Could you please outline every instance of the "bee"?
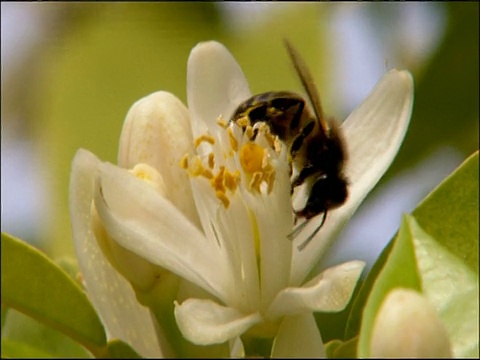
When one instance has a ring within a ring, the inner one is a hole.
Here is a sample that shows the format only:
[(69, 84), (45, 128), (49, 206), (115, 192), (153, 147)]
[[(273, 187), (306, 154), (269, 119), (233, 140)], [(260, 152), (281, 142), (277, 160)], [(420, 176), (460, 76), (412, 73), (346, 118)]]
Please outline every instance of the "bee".
[[(289, 153), (291, 184), (291, 195), (295, 188), (305, 183), (308, 187), (309, 193), (303, 208), (294, 211), (296, 225), (299, 218), (305, 219), (287, 236), (290, 240), (294, 239), (308, 223), (312, 219), (318, 215), (323, 214), (322, 220), (315, 230), (298, 246), (298, 250), (303, 250), (323, 226), (329, 210), (339, 207), (345, 202), (348, 196), (348, 182), (343, 171), (347, 156), (346, 145), (340, 128), (336, 121), (325, 117), (320, 100), (317, 89), (312, 80), (311, 74), (299, 54), (289, 42), (285, 40), (286, 49), (311, 104), (313, 113), (310, 109), (304, 97), (293, 92), (285, 91), (273, 91), (257, 94), (240, 104), (230, 119), (246, 130), (245, 118), (251, 127), (258, 122), (264, 122), (269, 128), (271, 133), (276, 136), (287, 146)], [(296, 172), (292, 176), (292, 165)]]

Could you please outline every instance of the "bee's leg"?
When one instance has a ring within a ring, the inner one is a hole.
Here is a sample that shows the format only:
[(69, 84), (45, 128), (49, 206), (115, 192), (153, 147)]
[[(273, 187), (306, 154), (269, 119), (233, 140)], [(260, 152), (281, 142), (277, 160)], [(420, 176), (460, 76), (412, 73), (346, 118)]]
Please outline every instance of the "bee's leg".
[[(322, 221), (321, 222), (314, 231), (314, 232), (307, 237), (307, 239), (303, 240), (305, 241), (296, 248), (300, 251), (301, 251), (306, 247), (315, 236), (321, 228), (323, 225), (326, 219), (327, 214), (327, 210), (326, 209), (323, 213)], [(305, 221), (305, 223), (308, 222), (309, 219)], [(294, 231), (295, 232), (296, 228)]]
[[(308, 219), (303, 222), (295, 227), (291, 233), (287, 235), (287, 238), (291, 241), (293, 241), (295, 238), (303, 229), (307, 224), (308, 223)], [(297, 217), (295, 218), (295, 222), (296, 224)]]

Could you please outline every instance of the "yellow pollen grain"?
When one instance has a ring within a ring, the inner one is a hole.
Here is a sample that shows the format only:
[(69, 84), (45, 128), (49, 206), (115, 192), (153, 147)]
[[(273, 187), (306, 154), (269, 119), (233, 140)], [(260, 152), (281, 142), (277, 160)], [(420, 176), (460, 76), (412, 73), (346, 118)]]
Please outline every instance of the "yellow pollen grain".
[(216, 190), (217, 193), (219, 191), (223, 193), (225, 192), (224, 180), (225, 168), (224, 166), (221, 166), (216, 176), (211, 178), (210, 182), (211, 186)]
[(217, 119), (217, 125), (218, 125), (223, 128), (226, 129), (228, 125), (228, 123), (224, 120), (222, 116), (219, 116)]
[(208, 157), (208, 165), (210, 169), (213, 169), (214, 167), (215, 162), (214, 161), (214, 153), (210, 153)]
[(254, 131), (252, 127), (253, 126), (248, 125), (245, 130), (245, 133), (248, 139), (252, 139), (254, 135)]
[(227, 131), (228, 131), (228, 134), (231, 148), (232, 148), (234, 152), (238, 151), (238, 142), (235, 137), (233, 133), (233, 132), (232, 128), (229, 127)]
[(254, 143), (248, 143), (244, 144), (241, 149), (239, 159), (240, 157), (240, 163), (243, 169), (247, 173), (252, 174), (256, 172), (261, 171), (262, 167), (263, 160), (264, 154), (264, 149), (258, 145)]
[(201, 175), (205, 169), (199, 157), (195, 157), (193, 163), (189, 168), (189, 174), (193, 177), (195, 177)]
[(250, 125), (250, 121), (248, 117), (246, 116), (245, 116), (238, 118), (236, 121), (237, 125), (243, 128), (248, 127), (246, 126)]
[(215, 192), (216, 197), (221, 201), (225, 208), (228, 208), (230, 203), (230, 201), (224, 192), (218, 190), (218, 191)]
[(214, 176), (210, 169), (203, 168), (203, 170), (201, 174), (200, 175), (208, 179), (212, 179)]
[(197, 148), (202, 142), (206, 142), (211, 144), (211, 145), (215, 144), (215, 139), (214, 137), (210, 135), (204, 134), (195, 139), (194, 144), (195, 148)]
[(180, 167), (184, 169), (188, 169), (188, 154), (185, 154), (181, 159), (179, 163)]
[(223, 183), (226, 188), (233, 192), (236, 190), (238, 183), (240, 180), (240, 174), (238, 170), (233, 173), (226, 171), (224, 175)]

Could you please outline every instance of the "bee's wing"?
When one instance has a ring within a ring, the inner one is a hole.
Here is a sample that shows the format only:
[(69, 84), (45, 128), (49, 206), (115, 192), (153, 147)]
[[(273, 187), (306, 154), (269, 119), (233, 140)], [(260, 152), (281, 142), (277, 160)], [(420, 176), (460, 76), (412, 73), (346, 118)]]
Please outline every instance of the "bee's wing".
[(284, 41), (286, 47), (295, 69), (299, 76), (303, 86), (308, 96), (313, 107), (314, 112), (319, 122), (321, 133), (322, 131), (322, 136), (327, 137), (328, 130), (328, 126), (324, 115), (318, 91), (313, 81), (313, 79), (305, 63), (299, 54), (290, 42), (285, 38)]

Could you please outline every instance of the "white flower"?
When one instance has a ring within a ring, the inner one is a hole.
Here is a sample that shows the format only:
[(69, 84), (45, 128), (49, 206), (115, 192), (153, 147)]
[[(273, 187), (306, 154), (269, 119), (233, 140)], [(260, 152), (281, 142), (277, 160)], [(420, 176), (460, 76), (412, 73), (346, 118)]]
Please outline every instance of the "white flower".
[[(342, 124), (350, 158), (345, 170), (350, 184), (348, 201), (339, 209), (331, 211), (323, 228), (303, 252), (296, 249), (302, 238), (289, 242), (287, 235), (292, 232), (293, 223), (286, 151), (285, 146), (272, 145), (268, 132), (261, 130), (253, 143), (246, 140), (238, 126), (225, 126), (235, 108), (251, 95), (241, 69), (229, 52), (219, 43), (206, 41), (193, 49), (188, 62), (187, 87), (190, 121), (183, 105), (169, 93), (156, 93), (139, 101), (129, 112), (122, 132), (118, 167), (101, 161), (85, 150), (79, 150), (73, 162), (71, 186), (71, 215), (77, 252), (89, 293), (112, 335), (129, 341), (143, 356), (155, 356), (158, 349), (151, 334), (154, 325), (145, 310), (136, 305), (133, 291), (124, 288), (126, 283), (122, 276), (128, 279), (142, 304), (150, 305), (153, 296), (158, 296), (162, 278), (167, 274), (205, 290), (208, 295), (178, 295), (174, 312), (179, 329), (190, 342), (202, 345), (217, 344), (242, 337), (247, 355), (251, 355), (250, 340), (260, 338), (274, 340), (272, 354), (277, 356), (318, 357), (326, 354), (312, 313), (316, 311), (340, 311), (345, 307), (364, 266), (362, 261), (353, 261), (330, 268), (305, 283), (307, 275), (344, 224), (387, 169), (397, 152), (409, 123), (413, 99), (413, 82), (409, 72), (393, 70), (387, 73), (365, 101)], [(132, 316), (147, 324), (145, 332), (133, 322), (128, 325), (134, 336), (118, 328), (130, 322)], [(133, 316), (122, 308), (119, 299), (136, 312)], [(122, 285), (121, 289), (114, 289), (99, 280)], [(307, 233), (317, 225), (312, 222), (303, 230)], [(115, 296), (113, 309), (109, 307), (110, 296)], [(121, 247), (121, 256), (116, 256), (115, 246)], [(110, 267), (105, 255), (121, 275)], [(141, 264), (139, 271), (133, 269), (132, 264)]]

